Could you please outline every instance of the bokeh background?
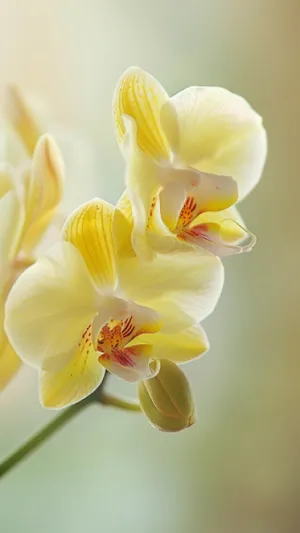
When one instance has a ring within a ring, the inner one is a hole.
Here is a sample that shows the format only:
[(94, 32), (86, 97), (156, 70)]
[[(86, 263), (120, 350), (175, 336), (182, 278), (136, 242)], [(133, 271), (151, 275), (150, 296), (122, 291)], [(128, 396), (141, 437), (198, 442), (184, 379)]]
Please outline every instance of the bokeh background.
[[(212, 85), (223, 86), (246, 97), (264, 118), (269, 138), (269, 157), (261, 183), (240, 207), (249, 227), (258, 235), (258, 244), (251, 254), (226, 259), (226, 284), (218, 309), (205, 323), (211, 342), (211, 350), (204, 358), (186, 367), (196, 393), (199, 420), (196, 426), (180, 434), (162, 434), (154, 430), (142, 416), (120, 412), (109, 408), (91, 407), (59, 432), (31, 457), (0, 481), (0, 533), (137, 533), (290, 533), (300, 531), (299, 385), (300, 250), (298, 224), (300, 189), (299, 173), (300, 65), (299, 1), (295, 0), (151, 0), (53, 0), (47, 3), (36, 0), (0, 0), (0, 83), (15, 82), (27, 93), (40, 100), (50, 116), (49, 127), (61, 140), (68, 168), (66, 211), (97, 194), (115, 203), (123, 189), (123, 163), (114, 139), (111, 115), (111, 99), (115, 84), (125, 68), (135, 64), (151, 71), (172, 94), (189, 85)], [(0, 397), (0, 457), (4, 456), (54, 415), (38, 405), (35, 371), (24, 369)], [(126, 393), (135, 393), (111, 378), (110, 389)]]

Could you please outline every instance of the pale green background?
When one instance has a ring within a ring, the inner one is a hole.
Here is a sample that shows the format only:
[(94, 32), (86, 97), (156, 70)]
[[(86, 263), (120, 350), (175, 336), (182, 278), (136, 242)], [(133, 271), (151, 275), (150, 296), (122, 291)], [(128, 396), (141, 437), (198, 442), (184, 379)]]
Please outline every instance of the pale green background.
[[(58, 434), (33, 456), (0, 482), (0, 533), (292, 533), (300, 530), (299, 389), (300, 370), (299, 347), (300, 252), (299, 237), (299, 156), (300, 88), (299, 27), (300, 5), (297, 0), (155, 0), (148, 2), (141, 0), (23, 0), (0, 1), (0, 82), (15, 81), (30, 93), (37, 95), (51, 110), (52, 128), (62, 140), (68, 168), (66, 210), (96, 194), (115, 202), (123, 188), (123, 164), (114, 139), (111, 116), (111, 98), (116, 81), (125, 68), (135, 63), (149, 70), (173, 93), (189, 85), (220, 85), (245, 96), (264, 118), (269, 137), (269, 158), (262, 182), (240, 208), (252, 231), (258, 235), (258, 243), (252, 254), (226, 259), (226, 285), (218, 308), (205, 324), (212, 346), (208, 355), (186, 368), (196, 393), (199, 419), (196, 427), (177, 435), (161, 434), (153, 429), (142, 416), (101, 408), (91, 408)], [(52, 416), (38, 405), (35, 372), (25, 368), (0, 398), (0, 455), (4, 456)], [(116, 391), (133, 392), (114, 379), (110, 384)]]

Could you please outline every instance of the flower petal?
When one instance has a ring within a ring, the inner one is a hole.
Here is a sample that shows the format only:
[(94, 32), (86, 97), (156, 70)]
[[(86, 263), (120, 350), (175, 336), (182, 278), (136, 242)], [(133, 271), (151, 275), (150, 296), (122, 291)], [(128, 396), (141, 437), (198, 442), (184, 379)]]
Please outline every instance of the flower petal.
[(41, 134), (40, 129), (25, 102), (20, 91), (14, 86), (8, 86), (6, 92), (5, 112), (8, 121), (14, 128), (18, 134), (29, 155), (32, 156), (37, 142)]
[(168, 100), (168, 95), (159, 82), (148, 73), (137, 67), (132, 67), (125, 71), (118, 82), (113, 99), (113, 111), (115, 120), (116, 134), (119, 144), (122, 145), (126, 130), (123, 119), (123, 114), (128, 115), (134, 119), (137, 125), (137, 142), (139, 147), (145, 154), (158, 159), (169, 159), (170, 152), (165, 134), (160, 123), (160, 114), (163, 104)]
[(187, 192), (186, 187), (182, 184), (178, 182), (169, 182), (159, 194), (161, 216), (163, 221), (170, 230), (174, 230), (175, 228), (183, 206), (186, 200)]
[(84, 204), (71, 213), (66, 222), (63, 229), (63, 236), (65, 240), (72, 243), (79, 251), (84, 259), (92, 277), (97, 285), (104, 288), (114, 288), (116, 281), (115, 273), (114, 252), (112, 232), (112, 225), (115, 209), (112, 205), (100, 199), (95, 199)]
[(13, 189), (14, 189), (14, 184), (12, 174), (12, 169), (7, 165), (1, 165), (0, 168), (0, 199), (8, 192)]
[[(57, 221), (55, 218), (57, 214), (57, 209), (47, 211), (43, 214), (36, 220), (34, 220), (31, 224), (24, 228), (24, 233), (22, 237), (22, 249), (26, 255), (39, 255), (41, 251), (45, 251), (49, 248), (49, 244), (46, 238), (44, 239), (46, 233), (50, 226), (51, 225), (50, 231), (58, 230), (56, 232), (55, 238), (50, 237), (49, 242), (52, 243), (56, 241), (60, 238), (60, 231), (54, 226)], [(35, 254), (32, 254), (34, 249)]]
[(134, 224), (132, 212), (132, 208), (129, 197), (127, 191), (125, 191), (118, 202), (114, 214), (112, 228), (114, 243), (115, 248), (116, 252), (122, 256), (129, 257), (136, 256), (132, 246), (131, 239)]
[(70, 359), (64, 367), (52, 370), (40, 371), (40, 400), (43, 406), (48, 408), (57, 409), (63, 408), (78, 402), (88, 396), (99, 386), (103, 379), (105, 374), (105, 368), (99, 363), (97, 352), (94, 350), (91, 337), (91, 325), (89, 325), (81, 336), (80, 341), (71, 360)]
[(13, 258), (17, 251), (23, 223), (24, 219), (24, 216), (18, 196), (15, 190), (11, 190), (4, 195), (0, 200), (0, 229), (1, 227), (0, 236), (0, 294), (3, 281), (8, 273), (7, 270), (9, 263)]
[(137, 341), (145, 343), (151, 342), (153, 347), (152, 352), (152, 357), (154, 360), (158, 359), (166, 359), (178, 364), (193, 360), (204, 354), (209, 348), (208, 340), (205, 332), (200, 325), (196, 325), (171, 334), (166, 334), (159, 332), (152, 336), (145, 334), (135, 340)]
[[(54, 216), (58, 205), (61, 200), (63, 191), (64, 166), (60, 152), (53, 138), (48, 135), (43, 135), (39, 140), (34, 151), (31, 175), (24, 174), (23, 183), (25, 191), (26, 213), (26, 231), (23, 243), (23, 248), (28, 252), (35, 246), (45, 230), (44, 222), (47, 217), (49, 222)], [(34, 229), (31, 228), (34, 224)]]
[[(232, 220), (228, 219), (218, 223), (213, 222), (203, 223), (184, 230), (177, 236), (186, 242), (203, 248), (211, 252), (220, 257), (247, 252), (250, 252), (256, 243), (256, 239), (255, 235), (251, 233)], [(246, 242), (242, 242), (238, 244), (234, 244), (231, 239), (232, 231), (232, 227), (235, 223), (238, 227), (238, 231), (243, 232), (244, 233)]]
[(57, 244), (43, 257), (21, 275), (13, 286), (6, 303), (6, 313), (5, 326), (7, 335), (14, 349), (23, 360), (33, 366), (42, 367), (48, 359), (64, 356), (75, 349), (81, 332), (87, 323), (91, 322), (97, 311), (99, 303), (97, 293), (86, 266), (79, 252), (69, 243), (62, 242)]
[(159, 255), (150, 263), (144, 263), (142, 267), (137, 258), (123, 259), (118, 259), (118, 271), (120, 286), (127, 298), (131, 299), (139, 304), (153, 309), (163, 316), (163, 328), (167, 327), (177, 330), (202, 320), (212, 312), (219, 298), (223, 284), (223, 267), (219, 259), (210, 254), (201, 256), (192, 249), (185, 252)]
[(19, 369), (21, 365), (21, 361), (13, 349), (8, 340), (3, 328), (3, 322), (4, 316), (3, 309), (3, 305), (0, 304), (0, 391), (4, 389), (12, 379), (15, 375)]
[(176, 142), (174, 138), (174, 126), (175, 118), (171, 121), (164, 121), (164, 125), (167, 136), (178, 157), (184, 162), (202, 171), (220, 175), (232, 176), (239, 186), (239, 200), (246, 196), (259, 180), (265, 163), (267, 148), (266, 133), (262, 125), (262, 119), (244, 99), (224, 89), (216, 87), (189, 87), (174, 96), (165, 104), (162, 117), (167, 113), (177, 115), (177, 127)]
[(53, 138), (49, 135), (43, 135), (39, 140), (33, 155), (33, 162), (31, 180), (29, 187), (27, 203), (31, 206), (38, 201), (38, 205), (32, 206), (37, 210), (34, 218), (36, 219), (38, 213), (50, 210), (57, 206), (61, 199), (63, 191), (64, 169), (64, 165), (60, 151)]
[(126, 133), (124, 143), (127, 147), (128, 157), (128, 161), (126, 167), (126, 180), (127, 190), (131, 205), (134, 224), (131, 237), (132, 245), (135, 252), (141, 259), (150, 260), (153, 258), (153, 252), (148, 241), (148, 223), (155, 205), (156, 198), (161, 186), (159, 174), (159, 166), (154, 160), (144, 154), (137, 145), (137, 135), (136, 124), (134, 120), (127, 116), (125, 117)]

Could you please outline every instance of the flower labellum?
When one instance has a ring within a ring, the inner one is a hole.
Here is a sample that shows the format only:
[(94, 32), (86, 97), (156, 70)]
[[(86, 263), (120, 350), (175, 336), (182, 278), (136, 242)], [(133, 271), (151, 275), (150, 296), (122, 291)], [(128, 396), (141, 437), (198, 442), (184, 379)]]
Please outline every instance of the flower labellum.
[(180, 431), (193, 425), (196, 421), (196, 413), (193, 394), (189, 383), (185, 375), (177, 365), (168, 360), (160, 360), (160, 368), (159, 372), (155, 377), (141, 382), (138, 387), (139, 400), (142, 409), (144, 413), (153, 425), (161, 431), (174, 432)]

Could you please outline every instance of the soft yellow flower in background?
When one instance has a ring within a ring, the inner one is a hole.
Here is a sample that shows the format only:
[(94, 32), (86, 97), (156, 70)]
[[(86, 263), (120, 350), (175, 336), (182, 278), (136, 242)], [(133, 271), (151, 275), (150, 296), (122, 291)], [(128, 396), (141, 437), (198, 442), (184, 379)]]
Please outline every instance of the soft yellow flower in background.
[(5, 93), (5, 97), (3, 105), (4, 115), (7, 121), (7, 125), (12, 128), (17, 137), (15, 138), (20, 140), (25, 153), (31, 158), (32, 156), (37, 142), (42, 133), (41, 129), (31, 110), (26, 103), (19, 89), (14, 86), (7, 86)]
[[(210, 87), (190, 87), (170, 98), (163, 88), (152, 76), (136, 67), (127, 70), (120, 79), (114, 95), (113, 106), (117, 138), (127, 163), (126, 182), (128, 195), (131, 203), (132, 214), (128, 208), (126, 212), (133, 225), (132, 242), (135, 251), (140, 257), (151, 259), (155, 251), (167, 253), (176, 249), (185, 250), (191, 246), (209, 251), (221, 256), (250, 250), (255, 243), (256, 238), (245, 230), (239, 214), (233, 205), (244, 197), (258, 182), (263, 169), (267, 150), (266, 135), (261, 118), (244, 99), (222, 88)], [(247, 235), (251, 238), (247, 244), (239, 244)]]
[(13, 185), (10, 174), (3, 172), (0, 176), (0, 225), (1, 229), (0, 236), (0, 390), (6, 386), (10, 379), (16, 372), (20, 365), (20, 361), (9, 343), (4, 331), (4, 303), (15, 273), (11, 268), (11, 263), (15, 257), (18, 245), (18, 240), (22, 225), (23, 215), (18, 197)]
[(199, 324), (213, 309), (221, 293), (223, 282), (223, 268), (219, 259), (213, 256), (206, 256), (200, 263), (193, 253), (157, 256), (154, 262), (142, 266), (136, 257), (121, 258), (115, 254), (112, 227), (119, 223), (123, 228), (127, 221), (113, 206), (101, 200), (96, 199), (80, 207), (70, 215), (63, 231), (64, 241), (56, 244), (45, 256), (41, 258), (18, 279), (11, 291), (6, 304), (6, 331), (13, 346), (20, 357), (29, 364), (39, 369), (40, 397), (43, 405), (52, 408), (61, 408), (79, 401), (95, 390), (102, 381), (106, 369), (128, 381), (138, 381), (154, 375), (159, 371), (159, 363), (154, 363), (162, 358), (178, 363), (191, 360), (205, 352), (209, 345), (204, 331)]
[[(28, 155), (33, 160), (24, 168), (14, 169), (8, 165), (4, 167), (0, 175), (0, 224), (1, 228), (0, 243), (0, 384), (0, 390), (4, 388), (17, 371), (20, 365), (20, 361), (10, 344), (3, 329), (3, 310), (7, 296), (15, 280), (34, 260), (35, 249), (40, 243), (49, 225), (53, 220), (56, 214), (58, 205), (61, 199), (64, 168), (59, 151), (53, 139), (47, 135), (41, 136), (38, 141), (39, 132), (31, 118), (30, 114), (20, 96), (15, 102), (15, 114), (13, 124), (20, 136)], [(19, 94), (14, 92), (15, 97)]]

